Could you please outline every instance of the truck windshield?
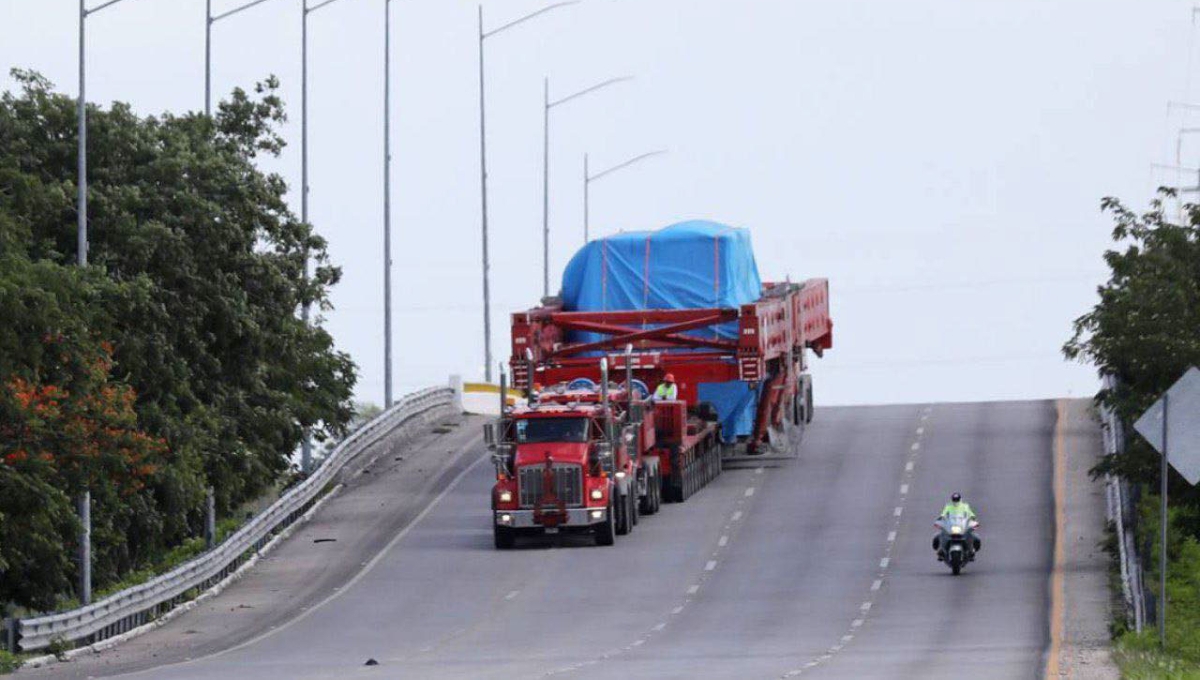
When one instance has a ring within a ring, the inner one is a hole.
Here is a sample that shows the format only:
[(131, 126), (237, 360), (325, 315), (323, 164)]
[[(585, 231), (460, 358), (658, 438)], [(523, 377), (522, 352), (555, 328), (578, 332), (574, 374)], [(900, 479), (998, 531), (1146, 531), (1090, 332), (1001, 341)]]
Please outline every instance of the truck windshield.
[(535, 443), (568, 442), (583, 443), (588, 441), (588, 418), (535, 418), (518, 420), (515, 422), (517, 443)]

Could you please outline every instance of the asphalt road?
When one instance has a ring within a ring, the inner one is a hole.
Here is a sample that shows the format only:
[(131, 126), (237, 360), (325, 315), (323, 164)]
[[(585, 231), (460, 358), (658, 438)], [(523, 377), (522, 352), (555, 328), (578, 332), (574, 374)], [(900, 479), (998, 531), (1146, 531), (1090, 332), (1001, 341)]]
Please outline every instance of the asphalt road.
[[(1053, 478), (1056, 432), (1055, 401), (819, 409), (805, 438), (800, 459), (776, 465), (729, 470), (687, 503), (667, 505), (610, 548), (591, 547), (586, 540), (537, 541), (503, 553), (493, 550), (488, 519), (491, 470), (483, 456), (357, 579), (307, 614), (224, 652), (123, 677), (154, 678), (523, 678), (542, 677), (769, 678), (796, 675), (832, 678), (1039, 678), (1049, 649), (1050, 592), (1055, 533)], [(985, 545), (978, 559), (957, 578), (934, 559), (930, 546), (933, 518), (952, 490), (960, 490), (981, 515)]]

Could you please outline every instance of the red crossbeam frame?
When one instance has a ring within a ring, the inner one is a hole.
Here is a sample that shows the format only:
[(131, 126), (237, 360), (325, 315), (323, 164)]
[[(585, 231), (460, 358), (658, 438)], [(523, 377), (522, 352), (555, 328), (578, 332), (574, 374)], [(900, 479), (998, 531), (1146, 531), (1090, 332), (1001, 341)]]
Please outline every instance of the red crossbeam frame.
[[(600, 313), (613, 324), (593, 321), (595, 314), (575, 312), (554, 313), (550, 315), (551, 321), (564, 329), (599, 333), (613, 335), (609, 339), (588, 343), (566, 345), (550, 353), (548, 358), (598, 350), (617, 348), (630, 343), (651, 340), (674, 345), (736, 351), (737, 342), (680, 335), (684, 331), (711, 326), (720, 323), (734, 321), (739, 317), (736, 309), (709, 309), (705, 310), (661, 310), (650, 313)], [(683, 320), (653, 329), (637, 329), (619, 323), (660, 323), (671, 318), (682, 318)]]

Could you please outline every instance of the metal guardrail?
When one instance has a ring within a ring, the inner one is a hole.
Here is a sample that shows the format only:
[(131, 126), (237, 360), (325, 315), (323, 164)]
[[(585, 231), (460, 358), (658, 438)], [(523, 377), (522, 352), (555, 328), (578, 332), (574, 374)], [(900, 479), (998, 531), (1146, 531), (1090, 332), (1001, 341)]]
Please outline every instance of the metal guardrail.
[[(1126, 482), (1115, 475), (1105, 474), (1108, 520), (1114, 524), (1117, 537), (1122, 594), (1128, 617), (1132, 621), (1137, 632), (1142, 631), (1146, 618), (1146, 606), (1143, 587), (1143, 573), (1136, 543), (1135, 532), (1127, 518), (1133, 517), (1136, 509), (1128, 491)], [(1121, 422), (1109, 408), (1101, 407), (1100, 412), (1104, 434), (1105, 453), (1111, 455), (1123, 453), (1125, 444), (1125, 434)], [(1105, 377), (1105, 386), (1112, 388), (1112, 379)]]
[(90, 644), (127, 632), (150, 622), (222, 581), (255, 555), (276, 535), (304, 515), (319, 498), (325, 488), (346, 465), (365, 448), (396, 428), (433, 409), (454, 404), (454, 390), (449, 387), (433, 387), (410, 394), (344, 439), (309, 477), (288, 491), (269, 507), (214, 548), (168, 572), (143, 583), (110, 595), (92, 604), (63, 612), (12, 621), (19, 649), (25, 651), (45, 649), (57, 641), (78, 646)]

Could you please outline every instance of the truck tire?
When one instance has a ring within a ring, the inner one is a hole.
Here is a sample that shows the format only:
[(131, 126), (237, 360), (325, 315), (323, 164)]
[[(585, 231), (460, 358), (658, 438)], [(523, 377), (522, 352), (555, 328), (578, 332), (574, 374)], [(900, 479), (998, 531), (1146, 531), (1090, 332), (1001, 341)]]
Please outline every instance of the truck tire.
[(630, 506), (631, 528), (637, 526), (640, 520), (640, 501), (636, 493), (636, 485), (634, 488), (635, 493), (630, 493)]
[(811, 423), (814, 411), (813, 390), (811, 381), (808, 381), (805, 392), (806, 395), (805, 400), (805, 423)]
[(629, 510), (629, 502), (630, 494), (626, 494), (622, 495), (618, 494), (618, 499), (616, 503), (616, 514), (615, 529), (617, 535), (625, 535), (629, 534), (632, 528)]
[(648, 472), (646, 485), (647, 491), (646, 496), (641, 501), (640, 514), (645, 515), (651, 515), (657, 512), (658, 509), (659, 497), (661, 493), (661, 481), (657, 472)]
[(612, 546), (615, 542), (615, 520), (614, 515), (615, 509), (615, 505), (611, 500), (607, 509), (605, 522), (598, 526), (595, 530), (594, 538), (596, 546)]
[(498, 525), (494, 525), (494, 545), (497, 550), (505, 550), (513, 548), (515, 543), (515, 530), (510, 527), (503, 527)]

